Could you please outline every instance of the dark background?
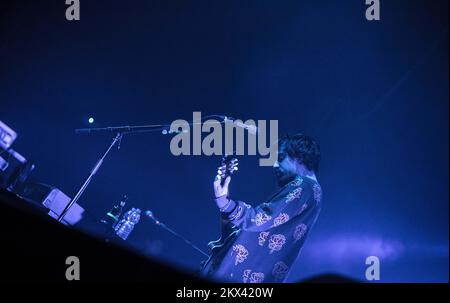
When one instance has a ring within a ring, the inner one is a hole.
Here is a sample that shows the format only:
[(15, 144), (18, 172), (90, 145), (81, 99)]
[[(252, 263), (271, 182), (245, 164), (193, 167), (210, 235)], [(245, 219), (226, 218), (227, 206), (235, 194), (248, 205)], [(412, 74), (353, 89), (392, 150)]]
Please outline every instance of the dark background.
[[(111, 135), (75, 135), (73, 129), (88, 126), (87, 118), (95, 117), (93, 127), (169, 123), (176, 119), (192, 119), (192, 111), (201, 111), (203, 115), (222, 113), (244, 119), (279, 119), (280, 134), (302, 132), (312, 135), (321, 145), (323, 158), (318, 176), (324, 191), (323, 210), (290, 276), (291, 281), (322, 273), (333, 272), (364, 280), (366, 256), (375, 255), (381, 259), (381, 282), (448, 282), (448, 1), (381, 1), (381, 22), (365, 20), (365, 1), (140, 1), (81, 0), (81, 21), (70, 22), (65, 19), (65, 1), (2, 1), (0, 12), (0, 119), (20, 134), (13, 148), (37, 164), (31, 179), (56, 186), (72, 197), (111, 139)], [(79, 227), (89, 228), (126, 193), (130, 198), (128, 206), (150, 209), (163, 221), (206, 250), (206, 242), (219, 237), (218, 212), (212, 200), (212, 182), (220, 157), (174, 157), (169, 150), (170, 137), (152, 133), (124, 137), (120, 151), (114, 150), (80, 202), (88, 213)], [(143, 219), (129, 239), (130, 244), (143, 253), (187, 269), (196, 269), (203, 257), (172, 236)], [(265, 200), (276, 188), (271, 169), (258, 166), (258, 156), (240, 158), (241, 169), (232, 182), (233, 196), (255, 205)]]

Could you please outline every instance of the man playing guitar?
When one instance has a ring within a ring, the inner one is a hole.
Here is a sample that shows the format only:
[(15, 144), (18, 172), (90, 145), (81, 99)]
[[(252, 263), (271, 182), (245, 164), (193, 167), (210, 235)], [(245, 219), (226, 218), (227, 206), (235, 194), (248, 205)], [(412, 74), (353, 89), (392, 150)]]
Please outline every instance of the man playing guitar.
[(222, 281), (251, 283), (262, 282), (284, 282), (320, 212), (322, 191), (316, 177), (320, 159), (320, 147), (312, 138), (301, 134), (280, 139), (279, 144), (278, 160), (274, 164), (275, 175), (280, 189), (266, 202), (254, 207), (241, 201), (231, 199), (229, 195), (230, 176), (221, 174), (226, 168), (226, 163), (219, 167), (219, 173), (214, 182), (215, 201), (220, 211), (222, 218), (222, 238), (209, 244), (212, 249), (212, 253), (209, 259), (203, 263), (202, 273), (205, 277)]

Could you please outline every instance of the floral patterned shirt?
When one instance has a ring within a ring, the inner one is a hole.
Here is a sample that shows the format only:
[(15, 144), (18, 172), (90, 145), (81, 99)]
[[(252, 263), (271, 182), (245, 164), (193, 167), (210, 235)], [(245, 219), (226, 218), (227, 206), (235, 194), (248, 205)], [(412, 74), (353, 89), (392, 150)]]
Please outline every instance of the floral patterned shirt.
[(305, 177), (297, 177), (282, 188), (267, 202), (256, 207), (252, 207), (244, 202), (231, 200), (226, 209), (222, 209), (222, 217), (237, 230), (234, 237), (227, 242), (216, 258), (214, 265), (205, 275), (214, 280), (247, 283), (270, 282), (284, 282), (286, 278), (320, 212), (322, 192), (319, 184), (315, 180)]

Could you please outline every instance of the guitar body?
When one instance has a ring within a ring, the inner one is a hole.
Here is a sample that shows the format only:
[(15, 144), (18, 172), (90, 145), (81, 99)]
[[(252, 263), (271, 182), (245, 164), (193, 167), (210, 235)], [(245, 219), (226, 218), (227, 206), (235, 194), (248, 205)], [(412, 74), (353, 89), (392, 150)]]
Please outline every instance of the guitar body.
[(239, 234), (239, 229), (234, 226), (230, 223), (222, 219), (221, 222), (221, 235), (219, 239), (208, 243), (209, 248), (211, 253), (208, 259), (202, 262), (201, 267), (201, 272), (203, 276), (208, 276), (216, 270), (222, 259), (229, 242), (230, 242)]

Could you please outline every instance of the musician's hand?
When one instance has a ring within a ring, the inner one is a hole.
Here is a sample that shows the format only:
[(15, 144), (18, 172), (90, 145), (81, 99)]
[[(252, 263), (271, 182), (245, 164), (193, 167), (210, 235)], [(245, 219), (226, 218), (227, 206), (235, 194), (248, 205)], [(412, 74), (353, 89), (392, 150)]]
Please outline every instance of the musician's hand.
[(231, 180), (231, 177), (229, 176), (226, 178), (222, 186), (221, 181), (222, 179), (220, 175), (217, 175), (214, 181), (214, 190), (215, 196), (216, 198), (223, 197), (227, 197), (229, 193), (229, 184)]

